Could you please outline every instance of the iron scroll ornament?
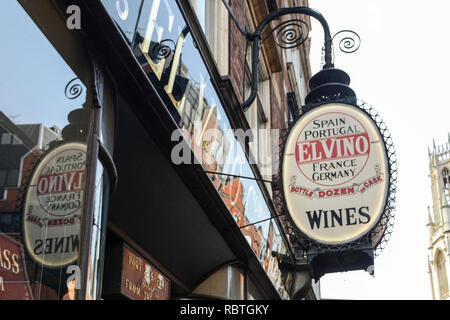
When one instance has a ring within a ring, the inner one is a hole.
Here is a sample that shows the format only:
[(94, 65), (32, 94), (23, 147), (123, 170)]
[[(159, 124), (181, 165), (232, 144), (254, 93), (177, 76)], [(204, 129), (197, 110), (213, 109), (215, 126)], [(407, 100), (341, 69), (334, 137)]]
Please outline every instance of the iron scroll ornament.
[[(313, 17), (319, 21), (323, 28), (324, 32), (324, 56), (325, 64), (322, 68), (327, 69), (334, 68), (332, 53), (332, 39), (329, 27), (327, 22), (320, 12), (317, 11), (308, 7), (298, 7), (284, 8), (271, 12), (266, 18), (261, 21), (254, 32), (247, 32), (240, 24), (233, 12), (230, 6), (226, 0), (222, 0), (237, 28), (246, 39), (248, 41), (252, 43), (252, 55), (251, 78), (251, 92), (249, 97), (241, 104), (241, 108), (245, 111), (251, 106), (257, 95), (258, 89), (258, 71), (260, 60), (260, 51), (263, 37), (263, 33), (265, 29), (272, 21), (291, 14), (304, 14)], [(272, 30), (281, 28), (280, 34), (288, 37), (282, 41), (288, 49), (293, 44), (299, 45), (303, 41), (297, 41), (298, 35), (305, 34), (300, 32), (296, 33), (293, 32), (292, 26), (298, 23), (298, 19), (280, 23), (282, 24)], [(305, 38), (304, 36), (300, 38)]]
[[(376, 126), (383, 140), (385, 148), (385, 153), (387, 157), (387, 168), (389, 172), (388, 186), (385, 204), (379, 219), (375, 225), (363, 236), (353, 241), (339, 245), (321, 243), (310, 238), (301, 232), (296, 226), (288, 212), (286, 203), (284, 197), (282, 179), (279, 173), (273, 182), (274, 186), (274, 203), (278, 210), (280, 215), (284, 215), (281, 219), (286, 232), (288, 233), (291, 244), (294, 250), (301, 256), (307, 251), (311, 249), (316, 251), (339, 252), (358, 249), (364, 246), (370, 245), (373, 248), (375, 257), (381, 253), (389, 240), (392, 233), (395, 219), (396, 197), (396, 189), (398, 173), (397, 157), (391, 135), (384, 122), (374, 108), (367, 103), (359, 100), (355, 104), (352, 99), (343, 98), (341, 99), (333, 99), (332, 103), (342, 103), (352, 105), (358, 108), (370, 118)], [(288, 124), (288, 128), (283, 130), (280, 139), (280, 169), (282, 166), (285, 144), (289, 134), (295, 123), (308, 112), (332, 101), (323, 101), (307, 108), (305, 112)]]
[[(333, 37), (332, 36), (332, 41), (336, 40), (340, 40), (338, 46), (340, 51), (344, 53), (349, 54), (356, 52), (360, 47), (361, 43), (361, 39), (359, 35), (355, 32), (351, 30), (342, 30), (336, 33), (335, 33)], [(325, 62), (324, 61), (324, 48), (322, 48), (322, 53), (321, 65), (322, 67)], [(334, 47), (333, 48), (333, 59), (334, 57), (334, 52), (335, 54)]]
[(299, 7), (283, 8), (272, 12), (264, 19), (259, 24), (254, 32), (248, 32), (241, 26), (237, 18), (233, 12), (227, 0), (222, 0), (230, 15), (234, 23), (240, 32), (246, 39), (246, 41), (252, 43), (251, 89), (250, 96), (240, 105), (244, 112), (251, 106), (257, 95), (258, 89), (258, 69), (260, 61), (259, 55), (262, 43), (277, 30), (275, 40), (277, 45), (284, 49), (293, 48), (302, 44), (308, 39), (309, 29), (308, 24), (300, 19), (292, 19), (284, 21), (280, 23), (269, 31), (265, 38), (262, 36), (265, 29), (273, 20), (277, 20), (284, 16), (294, 14), (302, 14), (310, 16), (318, 20), (323, 28), (324, 34), (323, 58), (324, 62), (323, 69), (330, 69), (334, 68), (333, 57), (333, 50), (332, 46), (334, 37), (343, 33), (355, 35), (355, 38), (348, 35), (340, 41), (339, 47), (343, 52), (350, 53), (355, 51), (359, 48), (360, 40), (359, 35), (352, 31), (348, 30), (341, 30), (332, 37), (330, 31), (329, 25), (321, 13), (308, 7)]
[(270, 31), (262, 41), (262, 43), (266, 41), (274, 32), (276, 32), (275, 41), (278, 46), (284, 49), (289, 49), (294, 48), (303, 44), (308, 38), (309, 32), (310, 30), (308, 24), (304, 21), (300, 19), (292, 19), (280, 23)]
[(82, 94), (83, 90), (83, 88), (81, 84), (80, 83), (80, 79), (77, 77), (68, 82), (65, 88), (65, 95), (67, 99), (73, 100), (77, 98)]
[[(175, 51), (175, 47), (176, 45), (174, 41), (170, 39), (165, 39), (167, 40), (163, 40), (158, 43), (154, 44), (151, 50), (151, 58), (154, 60), (158, 60), (162, 59), (167, 58), (169, 57), (171, 53)], [(172, 46), (172, 47), (168, 45), (169, 44), (173, 45)]]
[(355, 32), (351, 30), (342, 30), (338, 32), (332, 37), (332, 42), (337, 36), (339, 40), (339, 48), (342, 52), (347, 53), (353, 53), (357, 51), (360, 47), (361, 43), (361, 39), (359, 35)]

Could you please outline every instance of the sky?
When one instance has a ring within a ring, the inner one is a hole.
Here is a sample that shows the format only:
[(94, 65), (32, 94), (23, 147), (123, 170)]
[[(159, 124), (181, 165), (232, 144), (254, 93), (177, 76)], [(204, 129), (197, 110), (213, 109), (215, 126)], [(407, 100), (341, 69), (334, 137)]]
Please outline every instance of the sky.
[[(426, 227), (427, 219), (427, 207), (431, 205), (431, 193), (428, 162), (428, 147), (432, 147), (434, 138), (438, 146), (444, 144), (450, 131), (450, 103), (444, 98), (450, 87), (446, 75), (450, 74), (450, 64), (446, 61), (450, 48), (446, 33), (450, 28), (449, 10), (450, 2), (443, 0), (430, 0), (426, 2), (427, 8), (433, 9), (427, 14), (423, 3), (415, 0), (309, 0), (309, 6), (321, 12), (329, 23), (332, 34), (344, 29), (349, 29), (358, 33), (362, 42), (359, 50), (352, 54), (342, 53), (335, 47), (335, 65), (349, 74), (352, 80), (350, 85), (360, 99), (372, 105), (379, 113), (390, 130), (396, 149), (399, 169), (396, 218), (393, 234), (385, 249), (375, 261), (375, 278), (363, 271), (329, 274), (321, 279), (322, 298), (339, 299), (432, 299), (427, 266), (428, 231)], [(67, 111), (79, 107), (77, 103), (69, 105), (64, 95), (64, 85), (75, 76), (55, 54), (50, 46), (44, 48), (38, 47), (42, 41), (34, 37), (35, 28), (31, 22), (20, 30), (20, 38), (12, 30), (8, 37), (9, 43), (27, 45), (28, 50), (23, 50), (20, 57), (15, 56), (18, 50), (4, 51), (0, 66), (9, 79), (0, 79), (0, 94), (3, 98), (1, 109), (9, 115), (18, 115), (17, 122), (22, 123), (43, 121), (63, 127), (66, 123)], [(39, 75), (24, 83), (21, 76), (31, 67), (25, 64), (17, 70), (17, 65), (8, 63), (14, 59), (25, 60), (29, 52), (34, 52), (35, 61), (40, 61), (40, 69), (44, 70), (48, 67), (61, 72), (41, 82)], [(319, 71), (323, 38), (322, 27), (313, 20), (311, 55), (311, 66), (313, 74)], [(25, 13), (17, 10), (6, 10), (0, 25), (5, 30)], [(49, 118), (47, 113), (37, 113), (42, 108), (50, 108), (54, 103), (63, 106), (58, 113)], [(37, 106), (33, 112), (22, 112), (17, 105), (29, 106), (25, 97), (33, 97)], [(17, 6), (16, 1), (7, 1), (4, 5)], [(60, 92), (57, 101), (53, 95), (49, 91)], [(30, 93), (24, 96), (19, 93), (24, 91)], [(45, 99), (51, 96), (53, 100)]]
[[(329, 24), (332, 35), (341, 30), (348, 29), (356, 31), (362, 40), (359, 50), (351, 54), (341, 53), (335, 43), (335, 67), (346, 71), (351, 77), (350, 87), (356, 92), (358, 98), (372, 105), (378, 112), (388, 127), (395, 145), (399, 168), (395, 225), (389, 242), (384, 250), (375, 260), (375, 278), (363, 271), (328, 274), (321, 279), (321, 298), (336, 299), (406, 299), (432, 299), (427, 263), (428, 248), (427, 207), (432, 205), (429, 169), (428, 147), (432, 149), (434, 137), (437, 146), (447, 143), (447, 135), (450, 130), (450, 102), (444, 98), (449, 89), (450, 64), (446, 62), (450, 48), (450, 44), (447, 40), (450, 27), (448, 16), (450, 2), (441, 0), (431, 0), (425, 3), (414, 0), (339, 0), (309, 0), (309, 6), (321, 12)], [(323, 41), (323, 32), (319, 22), (313, 21), (311, 33), (312, 45), (310, 54), (312, 74), (320, 70)]]

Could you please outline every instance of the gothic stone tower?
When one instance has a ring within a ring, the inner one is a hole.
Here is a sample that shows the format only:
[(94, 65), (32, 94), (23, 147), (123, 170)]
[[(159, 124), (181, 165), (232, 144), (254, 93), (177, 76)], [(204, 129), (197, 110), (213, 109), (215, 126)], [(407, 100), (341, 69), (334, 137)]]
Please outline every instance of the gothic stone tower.
[(430, 165), (429, 163), (433, 206), (431, 211), (428, 207), (428, 222), (427, 226), (429, 230), (429, 243), (428, 266), (431, 284), (433, 299), (449, 299), (449, 285), (450, 265), (450, 197), (449, 193), (450, 185), (450, 133), (446, 145), (436, 147), (433, 140), (433, 151), (429, 153)]

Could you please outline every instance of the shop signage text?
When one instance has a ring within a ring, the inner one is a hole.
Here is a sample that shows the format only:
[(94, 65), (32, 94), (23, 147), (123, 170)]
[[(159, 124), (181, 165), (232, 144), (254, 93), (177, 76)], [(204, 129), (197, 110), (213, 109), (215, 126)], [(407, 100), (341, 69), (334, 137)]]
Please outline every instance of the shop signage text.
[(24, 209), (24, 243), (29, 253), (35, 261), (49, 267), (59, 267), (73, 263), (78, 258), (80, 229), (83, 207), (86, 173), (86, 145), (78, 142), (72, 142), (63, 144), (52, 150), (44, 157), (35, 169), (28, 188)]
[(169, 299), (170, 281), (165, 277), (149, 263), (140, 257), (125, 245), (123, 247), (122, 274), (121, 293), (134, 300), (165, 300)]
[(25, 269), (23, 257), (23, 249), (22, 244), (5, 235), (0, 235), (0, 300), (28, 300), (32, 298), (26, 271)]
[(383, 141), (378, 129), (371, 118), (357, 107), (344, 104), (328, 104), (312, 110), (301, 117), (292, 129), (286, 142), (282, 168), (284, 198), (290, 215), (296, 226), (308, 237), (321, 243), (330, 244), (343, 244), (357, 239), (369, 231), (378, 221), (383, 211), (387, 195), (388, 185), (388, 173), (387, 158)]

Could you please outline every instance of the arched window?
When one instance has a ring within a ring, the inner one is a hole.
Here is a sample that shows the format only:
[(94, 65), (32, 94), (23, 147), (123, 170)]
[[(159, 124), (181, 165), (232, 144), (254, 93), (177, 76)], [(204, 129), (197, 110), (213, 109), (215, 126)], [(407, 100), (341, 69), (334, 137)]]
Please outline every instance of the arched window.
[(444, 168), (442, 172), (444, 188), (445, 188), (449, 189), (448, 188), (450, 184), (450, 177), (449, 170), (446, 168)]
[(448, 296), (448, 281), (445, 262), (445, 258), (444, 254), (440, 249), (436, 254), (435, 262), (436, 266), (439, 289), (440, 299), (446, 299)]
[(449, 204), (450, 204), (450, 173), (448, 169), (448, 168), (445, 167), (442, 171), (443, 183), (443, 190), (445, 198), (446, 203)]

